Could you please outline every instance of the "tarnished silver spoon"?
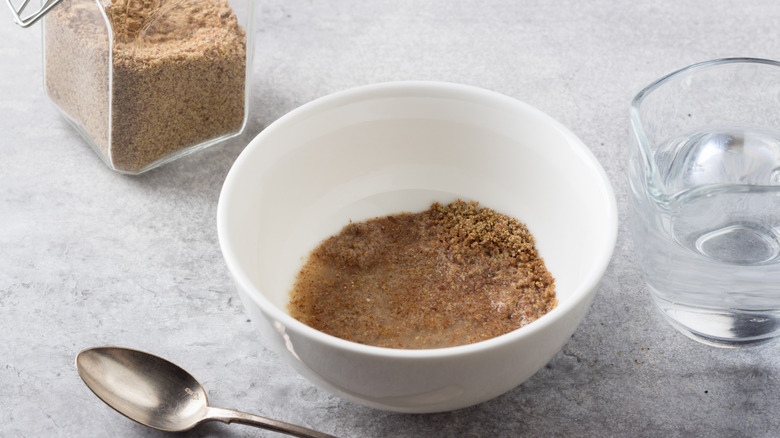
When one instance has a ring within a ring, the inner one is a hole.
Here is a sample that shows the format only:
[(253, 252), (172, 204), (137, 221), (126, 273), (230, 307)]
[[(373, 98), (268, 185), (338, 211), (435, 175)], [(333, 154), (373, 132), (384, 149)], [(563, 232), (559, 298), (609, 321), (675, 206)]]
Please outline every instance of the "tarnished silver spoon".
[(76, 356), (76, 367), (79, 374), (88, 387), (102, 400), (121, 414), (143, 425), (163, 431), (178, 432), (189, 430), (199, 424), (210, 421), (220, 421), (226, 423), (240, 423), (303, 438), (336, 438), (330, 435), (299, 426), (229, 409), (209, 407), (205, 391), (196, 379), (183, 369), (164, 359), (141, 351), (117, 347), (96, 347), (83, 350)]

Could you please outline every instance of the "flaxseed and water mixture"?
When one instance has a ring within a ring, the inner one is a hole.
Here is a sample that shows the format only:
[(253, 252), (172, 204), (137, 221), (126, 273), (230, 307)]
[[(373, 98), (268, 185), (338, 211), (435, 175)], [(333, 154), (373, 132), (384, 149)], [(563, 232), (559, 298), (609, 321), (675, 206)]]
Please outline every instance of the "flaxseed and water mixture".
[(473, 343), (508, 333), (537, 319), (556, 306), (554, 279), (537, 253), (533, 236), (522, 222), (473, 203), (459, 200), (447, 205), (436, 203), (422, 213), (405, 213), (349, 224), (338, 234), (327, 239), (311, 253), (296, 279), (288, 307), (291, 316), (314, 328), (337, 337), (364, 344), (393, 348), (416, 349), (439, 348)]
[[(102, 8), (93, 0), (64, 0), (45, 17), (45, 80), (47, 92), (54, 102), (87, 133), (110, 166), (123, 172), (136, 173), (159, 160), (184, 149), (240, 130), (245, 118), (246, 36), (227, 0), (102, 0)], [(110, 23), (112, 36), (108, 34), (103, 12)]]

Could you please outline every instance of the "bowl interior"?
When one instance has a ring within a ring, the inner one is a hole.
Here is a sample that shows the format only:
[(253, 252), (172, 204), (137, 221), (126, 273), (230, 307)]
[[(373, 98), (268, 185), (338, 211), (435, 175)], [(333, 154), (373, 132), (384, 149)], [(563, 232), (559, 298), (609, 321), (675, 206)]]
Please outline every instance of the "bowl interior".
[(575, 297), (584, 295), (595, 286), (611, 255), (616, 230), (614, 198), (605, 173), (585, 146), (571, 133), (548, 116), (520, 102), (485, 90), (448, 84), (404, 83), (364, 87), (323, 98), (297, 109), (270, 125), (246, 148), (232, 168), (220, 198), (219, 228), (223, 251), (234, 277), (251, 285), (250, 292), (259, 301), (267, 300), (285, 314), (291, 286), (308, 253), (325, 238), (338, 232), (346, 223), (389, 214), (425, 210), (434, 201), (445, 203), (459, 199), (478, 201), (481, 205), (517, 218), (528, 226), (555, 280), (560, 307)]

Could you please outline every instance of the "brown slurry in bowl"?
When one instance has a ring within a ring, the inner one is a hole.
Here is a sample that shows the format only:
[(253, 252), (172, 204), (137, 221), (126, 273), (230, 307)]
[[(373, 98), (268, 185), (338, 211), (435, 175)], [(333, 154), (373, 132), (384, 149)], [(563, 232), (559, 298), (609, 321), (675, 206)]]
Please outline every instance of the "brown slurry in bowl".
[(426, 211), (419, 213), (404, 213), (347, 225), (340, 233), (327, 239), (312, 252), (296, 279), (288, 309), (293, 317), (316, 329), (340, 338), (375, 346), (412, 349), (438, 348), (474, 343), (510, 332), (539, 318), (557, 305), (553, 277), (547, 270), (535, 247), (533, 236), (522, 222), (473, 203), (459, 200), (448, 205), (434, 204)]

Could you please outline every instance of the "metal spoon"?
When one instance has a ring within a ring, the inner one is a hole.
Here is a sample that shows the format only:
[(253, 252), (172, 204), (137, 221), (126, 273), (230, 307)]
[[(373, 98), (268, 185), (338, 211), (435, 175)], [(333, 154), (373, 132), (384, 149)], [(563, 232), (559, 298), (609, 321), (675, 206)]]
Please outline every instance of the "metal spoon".
[(96, 347), (83, 350), (76, 356), (76, 367), (79, 374), (88, 387), (102, 400), (121, 414), (143, 425), (163, 431), (178, 432), (189, 430), (199, 424), (210, 421), (220, 421), (228, 424), (234, 422), (270, 430), (302, 438), (336, 438), (330, 435), (299, 426), (229, 409), (210, 407), (204, 389), (195, 378), (178, 366), (162, 358), (140, 351), (117, 347)]

